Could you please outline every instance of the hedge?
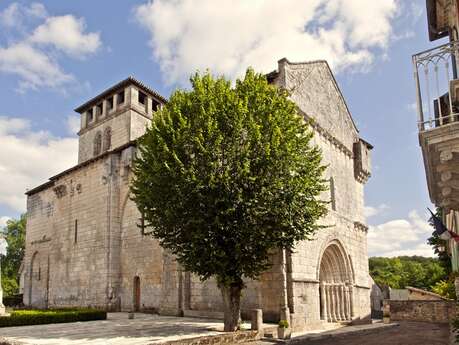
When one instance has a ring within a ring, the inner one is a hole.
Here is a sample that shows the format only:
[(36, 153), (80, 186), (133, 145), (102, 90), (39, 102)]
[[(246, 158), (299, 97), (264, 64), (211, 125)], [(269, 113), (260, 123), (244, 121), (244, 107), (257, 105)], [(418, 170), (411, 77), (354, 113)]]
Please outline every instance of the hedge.
[(7, 307), (12, 307), (21, 306), (23, 303), (23, 294), (15, 294), (17, 295), (5, 296), (3, 298), (3, 304)]
[(106, 312), (101, 310), (86, 308), (79, 309), (61, 309), (39, 310), (19, 310), (11, 312), (10, 316), (0, 317), (0, 327), (7, 327), (31, 325), (35, 325), (57, 323), (63, 323), (83, 321), (102, 320), (106, 320), (107, 316)]

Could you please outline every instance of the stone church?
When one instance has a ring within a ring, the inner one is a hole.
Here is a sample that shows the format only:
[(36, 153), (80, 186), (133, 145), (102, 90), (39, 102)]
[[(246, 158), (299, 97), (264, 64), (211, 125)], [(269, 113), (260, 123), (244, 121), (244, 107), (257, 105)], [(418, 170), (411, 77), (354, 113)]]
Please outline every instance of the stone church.
[[(76, 109), (81, 116), (79, 139), (78, 164), (52, 177), (45, 183), (27, 191), (27, 222), (24, 288), (24, 303), (29, 306), (40, 307), (90, 306), (113, 311), (146, 311), (169, 315), (222, 317), (222, 298), (214, 280), (203, 282), (188, 272), (182, 271), (171, 255), (160, 247), (157, 241), (148, 235), (148, 229), (143, 228), (141, 215), (129, 197), (129, 183), (132, 177), (132, 164), (136, 151), (136, 140), (143, 134), (155, 111), (168, 101), (149, 87), (130, 77), (111, 87)], [(284, 58), (278, 62), (278, 69), (266, 75), (270, 83), (288, 90), (304, 117), (312, 120), (314, 143), (321, 148), (330, 188), (322, 197), (330, 201), (329, 214), (321, 222), (328, 227), (316, 233), (315, 240), (298, 243), (294, 251), (287, 253), (283, 262), (279, 253), (272, 256), (273, 266), (257, 281), (248, 281), (243, 294), (243, 317), (253, 308), (262, 308), (265, 321), (278, 321), (282, 307), (289, 307), (293, 329), (319, 328), (323, 323), (366, 318), (370, 315), (370, 288), (367, 251), (367, 230), (363, 213), (364, 203), (364, 185), (370, 175), (370, 151), (372, 146), (361, 138), (330, 68), (325, 60), (294, 64)]]

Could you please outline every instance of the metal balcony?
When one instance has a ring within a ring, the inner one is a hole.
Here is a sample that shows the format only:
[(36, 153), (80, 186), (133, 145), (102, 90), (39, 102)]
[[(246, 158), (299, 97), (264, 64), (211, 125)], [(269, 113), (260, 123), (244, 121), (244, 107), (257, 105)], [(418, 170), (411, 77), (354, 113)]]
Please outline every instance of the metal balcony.
[(459, 41), (448, 43), (413, 56), (413, 62), (417, 101), (419, 138), (423, 155), (430, 198), (433, 203), (448, 210), (454, 209), (459, 210), (459, 80), (457, 76), (457, 60)]
[(440, 46), (417, 54), (413, 56), (413, 63), (416, 88), (418, 117), (418, 125), (419, 131), (429, 130), (459, 120), (459, 81), (457, 75), (457, 58), (459, 42), (455, 41)]

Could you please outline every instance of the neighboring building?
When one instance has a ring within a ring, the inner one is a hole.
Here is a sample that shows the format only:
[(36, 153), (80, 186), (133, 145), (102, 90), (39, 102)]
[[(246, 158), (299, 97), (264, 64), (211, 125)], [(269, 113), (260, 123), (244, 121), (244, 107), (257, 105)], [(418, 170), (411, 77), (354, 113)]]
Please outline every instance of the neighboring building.
[(406, 289), (408, 292), (408, 300), (448, 300), (448, 298), (443, 297), (440, 295), (432, 292), (417, 288), (408, 286), (407, 285)]
[[(413, 60), (414, 73), (417, 95), (419, 140), (423, 156), (430, 198), (433, 204), (442, 209), (443, 220), (448, 228), (454, 232), (459, 233), (459, 173), (459, 82), (457, 70), (458, 52), (459, 4), (458, 0), (426, 0), (427, 9), (429, 40), (433, 41), (444, 37), (448, 39), (447, 43), (414, 55)], [(458, 244), (450, 240), (447, 250), (451, 257), (452, 266), (454, 271), (459, 271)]]
[[(81, 115), (81, 129), (79, 133), (79, 160), (77, 165), (53, 177), (46, 183), (28, 191), (24, 299), (26, 305), (40, 307), (90, 306), (111, 310), (146, 310), (175, 315), (218, 315), (223, 309), (221, 295), (214, 281), (200, 282), (198, 278), (180, 269), (172, 256), (148, 235), (148, 229), (140, 230), (143, 218), (129, 197), (129, 182), (132, 177), (132, 163), (136, 150), (136, 141), (144, 132), (154, 113), (166, 100), (154, 91), (131, 77), (107, 90), (76, 109)], [(278, 70), (267, 75), (269, 82), (287, 89), (305, 117), (313, 119), (314, 141), (323, 151), (324, 163), (329, 166), (325, 176), (330, 182), (330, 192), (324, 193), (323, 198), (331, 200), (329, 215), (322, 220), (328, 227), (318, 232), (315, 241), (300, 242), (293, 252), (286, 255), (286, 271), (281, 264), (280, 255), (273, 255), (273, 267), (262, 276), (260, 281), (247, 281), (247, 288), (243, 293), (243, 312), (247, 313), (253, 308), (262, 308), (266, 320), (279, 320), (281, 307), (289, 306), (294, 329), (313, 328), (325, 323), (370, 317), (370, 292), (367, 249), (367, 229), (363, 213), (364, 201), (364, 185), (370, 175), (370, 145), (361, 139), (328, 64), (324, 61), (305, 63), (290, 63), (286, 58), (278, 62)]]
[(375, 283), (372, 277), (370, 277), (370, 282), (371, 290), (370, 294), (371, 306), (371, 318), (374, 319), (382, 319), (383, 315), (383, 302), (384, 298), (383, 296), (383, 292), (379, 285)]

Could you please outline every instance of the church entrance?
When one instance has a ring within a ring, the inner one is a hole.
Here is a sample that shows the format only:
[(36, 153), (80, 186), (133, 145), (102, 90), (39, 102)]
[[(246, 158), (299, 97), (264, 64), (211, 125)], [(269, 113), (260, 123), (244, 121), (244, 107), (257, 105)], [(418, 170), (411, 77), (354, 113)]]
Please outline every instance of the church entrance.
[(136, 276), (134, 277), (133, 288), (133, 301), (134, 311), (136, 311), (136, 312), (140, 310), (140, 299), (141, 295), (140, 286), (140, 277)]
[(319, 281), (320, 315), (321, 320), (329, 322), (351, 321), (353, 313), (352, 269), (343, 248), (336, 240), (326, 248), (323, 254), (320, 265)]

